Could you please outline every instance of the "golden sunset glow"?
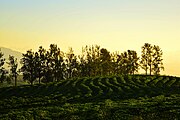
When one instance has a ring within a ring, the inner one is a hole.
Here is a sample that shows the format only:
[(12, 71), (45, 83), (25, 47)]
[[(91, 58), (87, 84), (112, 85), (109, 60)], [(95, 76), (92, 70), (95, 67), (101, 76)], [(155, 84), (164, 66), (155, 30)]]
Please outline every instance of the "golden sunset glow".
[(164, 55), (163, 55), (165, 71), (161, 74), (180, 76), (180, 4), (180, 0), (153, 0), (149, 1), (141, 0), (45, 0), (41, 1), (33, 0), (2, 0), (0, 3), (0, 47), (5, 47), (22, 52), (24, 52), (29, 49), (37, 50), (41, 45), (47, 49), (51, 43), (56, 43), (65, 53), (70, 46), (74, 49), (75, 53), (80, 54), (82, 46), (96, 44), (107, 49), (112, 52), (117, 51), (123, 52), (129, 49), (136, 50), (140, 57), (141, 47), (145, 43), (149, 43), (153, 45), (159, 45), (163, 51)]

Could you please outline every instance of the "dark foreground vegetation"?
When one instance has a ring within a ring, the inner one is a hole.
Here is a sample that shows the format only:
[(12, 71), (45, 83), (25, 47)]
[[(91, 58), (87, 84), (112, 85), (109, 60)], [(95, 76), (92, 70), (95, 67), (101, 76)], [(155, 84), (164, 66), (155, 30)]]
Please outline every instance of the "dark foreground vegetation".
[(13, 87), (8, 87), (0, 88), (0, 119), (5, 119), (36, 120), (40, 119), (49, 120), (51, 119), (56, 120), (73, 120), (77, 119), (84, 120), (90, 119), (94, 120), (98, 119), (99, 120), (129, 120), (178, 120), (180, 117), (180, 78), (176, 77), (166, 76), (156, 76), (134, 75), (117, 76), (98, 77), (94, 77), (74, 78), (58, 82), (54, 82), (46, 84), (34, 85), (28, 85)]

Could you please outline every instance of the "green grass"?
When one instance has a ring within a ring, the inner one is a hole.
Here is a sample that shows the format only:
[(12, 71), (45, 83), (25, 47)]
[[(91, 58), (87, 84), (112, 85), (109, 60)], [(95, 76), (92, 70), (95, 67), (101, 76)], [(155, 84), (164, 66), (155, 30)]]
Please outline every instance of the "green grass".
[(39, 119), (62, 119), (66, 120), (75, 119), (106, 119), (113, 120), (122, 119), (153, 120), (157, 120), (161, 119), (163, 120), (176, 119), (180, 118), (180, 78), (176, 77), (166, 76), (149, 76), (137, 75), (135, 76), (113, 76), (105, 77), (83, 78), (66, 80), (59, 82), (50, 83), (46, 85), (36, 85), (32, 86), (28, 85), (24, 85), (16, 87), (6, 87), (0, 88), (0, 119), (30, 119), (34, 120)]

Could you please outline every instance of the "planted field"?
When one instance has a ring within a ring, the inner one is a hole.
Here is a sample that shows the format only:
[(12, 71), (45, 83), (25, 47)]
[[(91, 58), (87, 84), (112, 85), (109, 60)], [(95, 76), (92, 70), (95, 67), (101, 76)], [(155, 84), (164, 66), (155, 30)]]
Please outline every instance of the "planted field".
[(147, 119), (173, 119), (180, 118), (180, 79), (175, 77), (163, 76), (148, 76), (138, 75), (136, 76), (125, 76), (127, 77), (119, 76), (100, 77), (90, 78), (86, 78), (72, 79), (59, 82), (56, 82), (45, 85), (37, 85), (31, 86), (29, 85), (19, 86), (15, 88), (13, 87), (8, 87), (0, 88), (0, 119), (68, 119), (115, 119)]

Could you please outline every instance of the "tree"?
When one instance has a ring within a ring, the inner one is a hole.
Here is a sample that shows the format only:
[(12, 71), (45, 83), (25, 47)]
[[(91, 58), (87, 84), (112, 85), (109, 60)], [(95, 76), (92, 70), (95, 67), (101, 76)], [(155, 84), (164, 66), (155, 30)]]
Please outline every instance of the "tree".
[(92, 76), (93, 67), (92, 63), (93, 65), (93, 62), (91, 52), (92, 50), (90, 46), (88, 47), (87, 45), (85, 48), (85, 53), (86, 57), (85, 61), (86, 59), (85, 69), (86, 67), (86, 75), (84, 76)]
[(64, 76), (65, 66), (66, 68), (64, 60), (64, 52), (59, 49), (61, 48), (58, 48), (58, 52), (56, 53), (57, 55), (55, 56), (57, 56), (55, 64), (55, 70), (56, 68), (55, 74), (57, 75), (55, 75), (57, 79), (55, 80), (59, 81), (65, 79)]
[(159, 46), (155, 45), (154, 44), (153, 51), (153, 72), (155, 75), (159, 75), (160, 73), (161, 68), (163, 71), (164, 69), (163, 64), (162, 60), (163, 61), (162, 57), (163, 53)]
[(111, 55), (112, 63), (112, 67), (113, 69), (112, 70), (113, 74), (117, 74), (115, 75), (122, 73), (120, 71), (121, 69), (120, 64), (121, 66), (120, 61), (121, 60), (120, 57), (119, 52), (115, 51), (117, 52), (113, 52)]
[(111, 58), (110, 53), (107, 49), (103, 48), (100, 50), (100, 60), (101, 64), (100, 62), (101, 70), (101, 75), (109, 75), (111, 72), (111, 66), (112, 68), (111, 63)]
[(40, 83), (42, 78), (45, 74), (46, 64), (46, 51), (41, 45), (38, 50), (38, 57), (36, 54), (36, 58), (35, 56), (37, 63), (38, 67), (37, 72), (37, 76), (39, 81), (39, 85)]
[(58, 46), (54, 44), (51, 44), (50, 47), (49, 52), (50, 50), (50, 57), (49, 55), (50, 59), (50, 66), (52, 70), (52, 74), (54, 75), (54, 80), (57, 81), (58, 81), (63, 79), (63, 68), (64, 70), (63, 66), (64, 62), (63, 64), (64, 60), (63, 59), (63, 54), (60, 49), (61, 48), (56, 47)]
[(138, 62), (139, 58), (137, 55), (136, 51), (132, 50), (128, 50), (128, 63), (129, 73), (134, 75), (136, 71), (137, 72), (138, 72), (139, 64)]
[(85, 53), (84, 49), (82, 47), (82, 55), (78, 55), (79, 60), (78, 67), (78, 74), (81, 78), (82, 77), (86, 76), (86, 66)]
[(9, 65), (10, 69), (10, 73), (12, 76), (13, 78), (14, 76), (15, 86), (17, 86), (17, 76), (18, 74), (17, 69), (18, 65), (17, 58), (14, 58), (14, 56), (9, 55), (9, 62), (6, 63)]
[(133, 74), (134, 76), (135, 72), (138, 72), (139, 65), (138, 62), (139, 58), (138, 57), (136, 51), (132, 50), (128, 50), (124, 52), (119, 55), (118, 60), (120, 63), (119, 62), (120, 68), (120, 73), (125, 75), (129, 74)]
[(75, 54), (74, 53), (72, 48), (69, 48), (69, 51), (66, 55), (66, 61), (65, 59), (66, 63), (66, 74), (67, 72), (66, 78), (71, 78), (77, 76), (77, 72), (78, 68), (77, 69), (78, 65), (77, 58)]
[(6, 77), (6, 75), (8, 72), (3, 66), (5, 62), (5, 58), (3, 58), (4, 55), (1, 51), (0, 49), (0, 80), (2, 84)]
[(49, 50), (50, 51), (46, 51), (45, 58), (45, 65), (43, 82), (47, 82), (45, 83), (49, 82), (58, 81), (64, 79), (63, 73), (64, 69), (64, 62), (63, 58), (64, 54), (61, 50), (60, 52), (60, 48), (56, 47), (58, 46), (54, 44), (51, 44)]
[(130, 64), (128, 58), (128, 54), (125, 50), (125, 52), (121, 53), (120, 58), (119, 56), (120, 62), (119, 66), (120, 64), (120, 72), (122, 75), (126, 75), (129, 74), (129, 70), (131, 66), (128, 64)]
[(91, 45), (93, 46), (86, 46), (82, 48), (82, 55), (80, 55), (78, 56), (79, 60), (79, 65), (78, 69), (80, 76), (96, 76), (101, 74), (100, 67), (100, 46), (96, 45)]
[(21, 72), (23, 72), (23, 79), (29, 81), (32, 86), (33, 84), (33, 83), (36, 79), (36, 70), (34, 56), (34, 52), (32, 50), (28, 50), (27, 53), (22, 55), (23, 57), (21, 60), (22, 67), (21, 68)]
[(141, 62), (141, 66), (146, 72), (146, 76), (147, 74), (148, 68), (149, 70), (149, 74), (151, 75), (152, 73), (157, 75), (159, 74), (161, 69), (164, 69), (162, 59), (163, 61), (162, 57), (163, 53), (159, 46), (156, 45), (152, 46), (151, 44), (145, 43), (145, 44), (142, 48), (142, 52), (141, 59), (140, 64)]
[(101, 75), (101, 70), (100, 68), (101, 64), (100, 66), (101, 61), (100, 58), (100, 54), (101, 50), (100, 52), (100, 46), (96, 45), (91, 47), (92, 51), (91, 53), (92, 59), (92, 64), (93, 72), (93, 76)]
[(52, 63), (51, 65), (52, 58), (50, 56), (50, 52), (48, 51), (46, 51), (45, 55), (45, 59), (43, 60), (45, 60), (43, 72), (43, 77), (42, 82), (46, 83), (54, 81), (53, 80), (53, 75), (52, 71), (53, 73), (52, 67)]
[(145, 43), (143, 47), (142, 45), (142, 50), (141, 59), (140, 63), (143, 70), (144, 69), (146, 72), (146, 76), (148, 72), (149, 69), (150, 71), (150, 76), (152, 72), (152, 66), (153, 52), (153, 48), (151, 44), (147, 43)]
[(43, 66), (42, 68), (42, 62), (41, 57), (38, 52), (36, 52), (34, 58), (34, 62), (35, 66), (34, 64), (35, 69), (36, 79), (37, 77), (40, 85), (42, 74), (42, 70)]

